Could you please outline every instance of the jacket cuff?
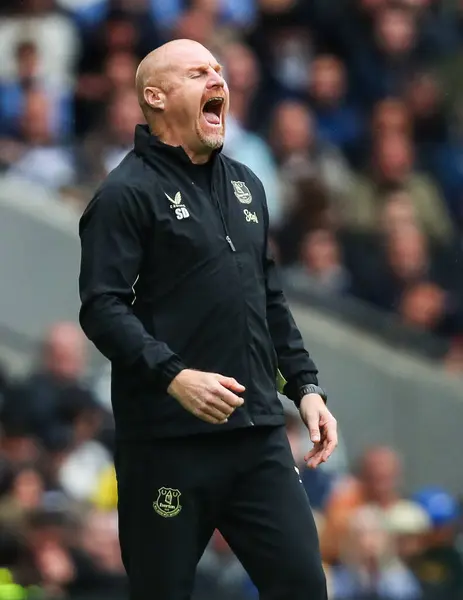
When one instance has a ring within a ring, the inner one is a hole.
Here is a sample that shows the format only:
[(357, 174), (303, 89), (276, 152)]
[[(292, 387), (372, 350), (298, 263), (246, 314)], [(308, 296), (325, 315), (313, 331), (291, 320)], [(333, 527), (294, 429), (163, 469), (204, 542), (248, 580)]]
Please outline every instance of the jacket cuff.
[(298, 407), (300, 403), (299, 389), (304, 385), (310, 384), (319, 385), (318, 381), (317, 374), (312, 372), (304, 372), (293, 377), (287, 382), (285, 386), (283, 391), (284, 395), (294, 402)]
[(168, 390), (167, 389), (174, 378), (183, 370), (187, 368), (186, 366), (177, 355), (172, 355), (166, 362), (162, 363), (159, 367), (159, 381), (164, 390)]

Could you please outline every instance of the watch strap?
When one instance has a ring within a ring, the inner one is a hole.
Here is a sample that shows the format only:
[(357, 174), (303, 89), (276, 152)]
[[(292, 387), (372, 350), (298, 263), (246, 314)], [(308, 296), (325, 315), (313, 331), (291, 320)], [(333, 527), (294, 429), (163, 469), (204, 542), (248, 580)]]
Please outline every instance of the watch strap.
[(317, 394), (322, 397), (323, 400), (326, 404), (327, 400), (327, 394), (325, 390), (321, 387), (317, 385), (313, 384), (305, 384), (299, 388), (299, 402), (305, 396), (309, 394)]

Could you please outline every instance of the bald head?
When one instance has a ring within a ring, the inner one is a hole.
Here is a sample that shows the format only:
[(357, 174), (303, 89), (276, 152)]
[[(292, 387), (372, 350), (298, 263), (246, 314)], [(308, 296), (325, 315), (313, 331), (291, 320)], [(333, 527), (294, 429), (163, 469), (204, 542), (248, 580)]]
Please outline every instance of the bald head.
[(145, 91), (149, 88), (157, 88), (163, 92), (167, 92), (173, 84), (173, 79), (172, 75), (175, 68), (181, 66), (190, 58), (198, 55), (210, 54), (208, 50), (201, 44), (195, 41), (186, 39), (181, 39), (177, 40), (173, 40), (157, 48), (147, 55), (139, 64), (136, 74), (136, 88), (140, 106), (147, 120), (150, 112), (155, 108), (150, 100), (146, 96)]
[(53, 325), (47, 333), (44, 345), (44, 360), (47, 370), (60, 378), (73, 380), (81, 376), (84, 370), (85, 354), (85, 348), (84, 337), (81, 331), (76, 324), (69, 322), (60, 322)]
[(152, 132), (169, 145), (182, 146), (193, 161), (200, 154), (200, 163), (213, 150), (222, 146), (225, 129), (225, 118), (228, 108), (228, 89), (223, 78), (221, 67), (208, 49), (196, 41), (185, 39), (180, 39), (169, 42), (150, 53), (141, 61), (136, 74), (136, 85), (138, 101)]

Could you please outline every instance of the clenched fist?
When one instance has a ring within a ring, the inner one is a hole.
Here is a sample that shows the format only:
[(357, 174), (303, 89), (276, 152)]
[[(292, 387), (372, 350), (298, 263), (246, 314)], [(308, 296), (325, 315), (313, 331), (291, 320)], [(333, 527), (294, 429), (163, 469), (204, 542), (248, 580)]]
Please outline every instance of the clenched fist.
[(167, 391), (172, 396), (188, 411), (200, 419), (212, 424), (225, 424), (235, 409), (243, 404), (244, 400), (236, 394), (244, 391), (245, 387), (237, 382), (234, 378), (224, 376), (220, 374), (184, 369), (171, 382)]

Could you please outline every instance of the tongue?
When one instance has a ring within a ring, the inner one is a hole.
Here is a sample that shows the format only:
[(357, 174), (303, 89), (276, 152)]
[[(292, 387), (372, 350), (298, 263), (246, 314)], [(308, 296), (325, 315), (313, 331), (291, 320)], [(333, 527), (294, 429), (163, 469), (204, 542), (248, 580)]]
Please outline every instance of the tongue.
[(204, 115), (206, 121), (211, 124), (216, 125), (220, 124), (220, 117), (216, 114), (212, 112), (208, 112), (206, 111), (205, 110)]

